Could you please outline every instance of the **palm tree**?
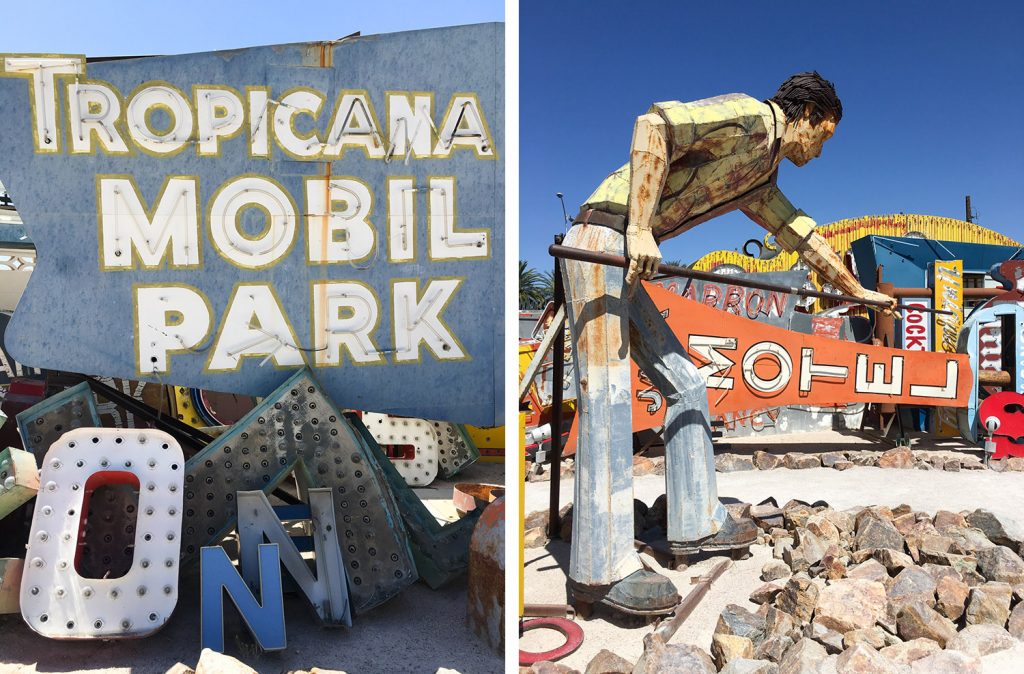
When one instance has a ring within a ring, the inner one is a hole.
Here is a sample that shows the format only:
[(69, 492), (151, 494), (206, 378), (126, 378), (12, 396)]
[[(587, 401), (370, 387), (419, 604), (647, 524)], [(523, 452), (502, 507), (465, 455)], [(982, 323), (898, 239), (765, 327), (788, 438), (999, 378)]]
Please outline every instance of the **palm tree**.
[(519, 305), (521, 309), (542, 309), (552, 296), (550, 274), (542, 274), (535, 269), (529, 268), (527, 262), (520, 260), (519, 265)]

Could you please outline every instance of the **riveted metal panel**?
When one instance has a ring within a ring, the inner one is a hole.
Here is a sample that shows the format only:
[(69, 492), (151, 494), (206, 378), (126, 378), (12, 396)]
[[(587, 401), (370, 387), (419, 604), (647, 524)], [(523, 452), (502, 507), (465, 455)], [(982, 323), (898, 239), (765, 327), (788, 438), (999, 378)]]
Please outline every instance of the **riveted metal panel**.
[(444, 422), (434, 422), (438, 434), (439, 448), (439, 471), (442, 478), (447, 479), (451, 478), (467, 466), (477, 461), (480, 457), (480, 452), (462, 425)]
[(213, 544), (235, 526), (237, 511), (235, 492), (257, 490), (268, 492), (294, 473), (301, 487), (327, 487), (333, 489), (338, 539), (344, 553), (352, 585), (351, 593), (354, 610), (359, 614), (384, 602), (417, 579), (407, 534), (393, 496), (382, 473), (377, 453), (373, 452), (352, 421), (338, 411), (308, 370), (297, 372), (227, 432), (187, 461), (185, 485), (185, 517), (181, 555), (184, 560), (196, 560), (203, 546)]
[(94, 397), (87, 383), (83, 382), (43, 401), (16, 415), (18, 427), (25, 449), (32, 452), (41, 464), (51, 445), (65, 433), (79, 427), (100, 427), (100, 421)]
[(474, 526), (481, 513), (481, 509), (476, 509), (460, 519), (442, 526), (416, 494), (406, 483), (394, 465), (388, 460), (370, 432), (355, 415), (348, 415), (354, 427), (362, 436), (372, 455), (377, 457), (383, 473), (399, 505), (402, 519), (409, 533), (417, 571), (422, 579), (431, 587), (436, 589), (465, 572), (469, 561), (469, 546)]

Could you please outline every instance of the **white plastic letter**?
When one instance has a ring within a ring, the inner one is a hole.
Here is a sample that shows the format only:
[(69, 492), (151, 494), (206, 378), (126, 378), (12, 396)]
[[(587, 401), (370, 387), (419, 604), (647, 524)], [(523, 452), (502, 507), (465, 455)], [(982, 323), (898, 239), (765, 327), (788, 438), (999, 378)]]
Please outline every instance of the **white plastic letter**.
[(363, 150), (369, 159), (382, 159), (385, 154), (385, 148), (379, 130), (379, 125), (367, 92), (363, 91), (343, 92), (338, 101), (324, 150), (326, 155), (333, 158), (341, 158), (347, 147), (357, 147)]
[(359, 364), (382, 363), (383, 359), (371, 335), (378, 325), (380, 310), (378, 300), (372, 289), (357, 282), (318, 282), (313, 285), (312, 292), (314, 331), (316, 342), (315, 360), (318, 366), (339, 366), (342, 361), (342, 349), (347, 350), (353, 362)]
[(165, 373), (169, 371), (168, 355), (187, 351), (197, 346), (206, 338), (211, 326), (211, 313), (205, 297), (197, 289), (186, 286), (169, 286), (163, 287), (141, 286), (135, 288), (134, 302), (137, 339), (138, 371), (142, 374)]
[(429, 178), (429, 211), (428, 220), (430, 256), (434, 260), (486, 258), (489, 254), (487, 231), (482, 229), (456, 230), (456, 183), (454, 177)]
[(303, 365), (302, 355), (297, 348), (297, 337), (285, 314), (278, 298), (269, 284), (252, 283), (238, 285), (230, 301), (222, 322), (207, 369), (211, 371), (230, 371), (239, 369), (243, 358), (263, 356), (265, 360), (272, 358), (277, 366)]
[[(212, 240), (221, 255), (240, 267), (257, 269), (272, 266), (288, 253), (295, 239), (297, 226), (296, 209), (290, 197), (279, 185), (268, 178), (246, 176), (231, 180), (223, 185), (212, 199), (209, 212), (209, 225)], [(262, 232), (253, 236), (243, 233), (239, 219), (244, 211), (252, 207), (261, 208), (267, 220)]]
[(454, 148), (463, 147), (472, 148), (478, 158), (496, 158), (492, 139), (477, 97), (472, 94), (457, 94), (452, 97), (446, 116), (442, 122), (434, 152), (435, 157), (448, 157)]
[[(64, 434), (48, 451), (42, 465), (41, 486), (36, 501), (20, 592), (21, 615), (35, 632), (51, 638), (106, 638), (141, 637), (155, 632), (169, 620), (177, 600), (184, 475), (184, 461), (181, 447), (170, 434), (150, 429), (77, 428)], [(85, 498), (95, 487), (114, 483), (138, 484), (138, 503), (132, 565), (125, 575), (115, 578), (87, 578), (79, 575), (76, 564), (83, 511), (89, 506)]]
[(388, 98), (388, 124), (390, 141), (389, 154), (396, 157), (406, 157), (425, 158), (430, 156), (432, 147), (432, 133), (433, 127), (432, 116), (433, 98), (428, 94), (389, 93)]
[(322, 145), (315, 129), (308, 136), (301, 136), (294, 128), (295, 117), (306, 114), (316, 121), (324, 102), (324, 96), (317, 91), (302, 89), (287, 94), (274, 109), (274, 134), (280, 147), (295, 157), (304, 158), (315, 158), (321, 153)]
[[(751, 388), (760, 393), (767, 394), (774, 393), (781, 390), (787, 386), (792, 376), (793, 364), (789, 353), (779, 344), (768, 341), (763, 341), (755, 344), (746, 351), (742, 360), (742, 370), (745, 383)], [(771, 379), (766, 379), (756, 374), (754, 366), (761, 357), (770, 357), (775, 360), (779, 368), (779, 372)]]
[(412, 261), (415, 257), (416, 190), (413, 178), (396, 178), (392, 177), (387, 179), (388, 205), (388, 239), (389, 261), (394, 262), (405, 262)]
[(419, 343), (424, 342), (438, 360), (458, 360), (466, 357), (462, 347), (441, 319), (440, 314), (451, 299), (461, 283), (460, 279), (431, 279), (420, 297), (416, 281), (402, 281), (393, 283), (393, 297), (395, 358), (397, 362), (414, 362), (420, 359)]
[(945, 384), (941, 386), (911, 384), (910, 389), (910, 395), (914, 396), (938, 398), (955, 399), (956, 397), (958, 381), (958, 370), (956, 361), (950, 359), (946, 364), (946, 377)]
[(374, 225), (369, 220), (373, 210), (373, 194), (365, 183), (353, 178), (334, 178), (329, 181), (322, 179), (311, 179), (306, 181), (307, 245), (309, 261), (319, 264), (362, 261), (373, 253), (376, 241)]
[(240, 132), (245, 118), (243, 102), (237, 93), (229, 89), (197, 87), (194, 92), (196, 100), (199, 143), (199, 156), (218, 156), (220, 140), (232, 138)]
[(3, 60), (3, 68), (0, 75), (25, 77), (29, 79), (30, 101), (33, 117), (33, 135), (35, 151), (41, 153), (55, 153), (60, 151), (60, 142), (59, 121), (57, 117), (57, 105), (56, 78), (60, 76), (85, 75), (85, 59), (81, 57), (31, 57), (6, 56)]
[(859, 393), (865, 393), (885, 395), (900, 395), (902, 391), (904, 358), (900, 356), (892, 356), (891, 383), (885, 383), (885, 365), (881, 363), (874, 363), (872, 370), (872, 380), (867, 380), (868, 372), (869, 358), (867, 354), (858, 354), (856, 362), (855, 391)]
[[(127, 121), (129, 133), (136, 145), (148, 152), (158, 155), (169, 155), (180, 151), (191, 139), (194, 122), (193, 114), (188, 100), (176, 89), (166, 85), (158, 84), (143, 88), (135, 94), (129, 102), (127, 110)], [(150, 110), (164, 110), (170, 117), (170, 126), (162, 131), (151, 128), (148, 117)]]
[(801, 364), (799, 384), (799, 391), (805, 393), (811, 390), (813, 377), (838, 379), (844, 381), (848, 376), (848, 367), (844, 366), (815, 364), (813, 361), (813, 348), (805, 348), (801, 348)]
[(694, 352), (707, 363), (698, 368), (698, 372), (705, 380), (707, 388), (730, 390), (734, 388), (734, 377), (718, 376), (721, 372), (726, 371), (734, 365), (735, 361), (720, 353), (717, 349), (724, 349), (733, 350), (737, 349), (738, 342), (736, 338), (698, 335), (691, 335), (689, 338), (688, 349)]
[(158, 268), (164, 265), (170, 252), (170, 268), (198, 267), (200, 263), (200, 241), (198, 215), (198, 191), (195, 179), (184, 177), (171, 177), (156, 198), (150, 217), (133, 178), (99, 177), (99, 213), (102, 247), (102, 266), (108, 269), (131, 269), (136, 267), (136, 255), (143, 268)]
[(94, 133), (99, 144), (107, 154), (125, 154), (129, 152), (127, 145), (116, 125), (122, 110), (120, 96), (113, 87), (105, 83), (96, 82), (70, 83), (67, 88), (69, 110), (70, 142), (72, 153), (91, 153)]

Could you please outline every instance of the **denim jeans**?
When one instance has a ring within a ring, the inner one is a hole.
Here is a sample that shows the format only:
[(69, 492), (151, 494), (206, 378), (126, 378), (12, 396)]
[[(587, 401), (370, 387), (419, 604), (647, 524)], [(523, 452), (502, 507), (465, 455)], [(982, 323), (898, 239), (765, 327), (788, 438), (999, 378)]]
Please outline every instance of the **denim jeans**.
[[(632, 483), (631, 356), (662, 394), (667, 405), (664, 430), (669, 542), (688, 542), (716, 533), (728, 514), (718, 499), (705, 383), (686, 352), (642, 286), (631, 299), (626, 296), (625, 269), (563, 259), (568, 324), (573, 338), (579, 422), (579, 437), (575, 469), (574, 517), (569, 577), (584, 585), (608, 585), (642, 568), (635, 550)], [(563, 245), (622, 255), (625, 237), (609, 227), (578, 224), (570, 230)]]

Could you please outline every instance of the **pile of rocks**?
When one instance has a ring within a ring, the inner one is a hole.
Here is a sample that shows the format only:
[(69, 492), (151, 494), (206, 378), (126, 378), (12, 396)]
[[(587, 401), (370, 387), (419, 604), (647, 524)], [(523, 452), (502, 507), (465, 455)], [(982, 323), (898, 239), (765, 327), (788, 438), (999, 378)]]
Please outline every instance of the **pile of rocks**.
[[(732, 603), (721, 613), (708, 651), (693, 645), (671, 644), (648, 662), (647, 672), (666, 671), (700, 674), (973, 674), (981, 674), (981, 656), (1011, 648), (1024, 636), (1024, 561), (1019, 554), (1021, 546), (990, 511), (957, 512), (939, 511), (934, 516), (903, 505), (894, 508), (875, 506), (838, 511), (824, 505), (811, 505), (793, 501), (780, 508), (766, 505), (746, 507), (762, 529), (759, 542), (773, 547), (773, 558), (762, 567), (762, 584), (749, 597), (756, 610)], [(585, 674), (632, 673), (631, 664), (604, 650), (586, 667)], [(550, 674), (575, 672), (564, 665), (546, 663), (521, 671)]]
[[(717, 454), (715, 458), (717, 472), (731, 472), (751, 470), (769, 470), (777, 468), (802, 469), (823, 467), (844, 470), (857, 466), (929, 470), (941, 470), (955, 472), (962, 470), (981, 470), (986, 467), (980, 457), (970, 454), (935, 451), (915, 451), (907, 447), (898, 447), (883, 452), (873, 451), (833, 451), (821, 453), (797, 453), (775, 454), (759, 450), (750, 455), (730, 453)], [(1024, 458), (1013, 457), (990, 463), (990, 468), (997, 471), (1024, 471)]]
[(808, 674), (820, 672), (859, 673), (980, 672), (980, 656), (1010, 648), (1024, 635), (1024, 562), (1019, 555), (1020, 543), (1009, 536), (997, 518), (989, 511), (923, 513), (905, 505), (893, 508), (875, 506), (841, 511), (792, 502), (772, 514), (761, 507), (759, 520), (774, 558), (762, 567), (763, 585), (750, 594), (750, 601), (760, 606), (755, 612), (736, 604), (726, 607), (719, 619), (709, 652), (718, 670), (732, 674)]

